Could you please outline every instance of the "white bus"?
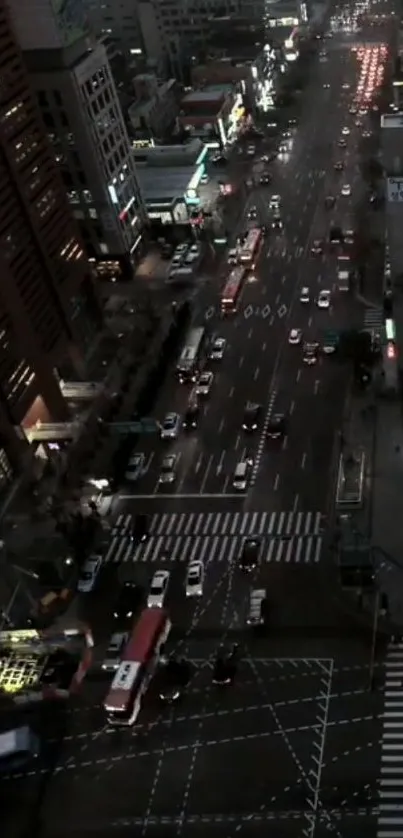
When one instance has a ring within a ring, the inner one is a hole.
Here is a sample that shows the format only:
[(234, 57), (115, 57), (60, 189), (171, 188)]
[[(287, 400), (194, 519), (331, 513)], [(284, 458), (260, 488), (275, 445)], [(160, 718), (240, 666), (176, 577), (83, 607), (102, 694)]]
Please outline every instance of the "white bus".
[(207, 341), (207, 333), (204, 327), (190, 329), (186, 338), (185, 343), (177, 364), (177, 373), (179, 380), (183, 383), (195, 382), (198, 374), (201, 368), (205, 353)]
[(249, 264), (253, 262), (256, 256), (261, 241), (262, 235), (260, 228), (253, 228), (248, 233), (244, 242), (240, 248), (239, 255), (240, 262), (243, 264)]

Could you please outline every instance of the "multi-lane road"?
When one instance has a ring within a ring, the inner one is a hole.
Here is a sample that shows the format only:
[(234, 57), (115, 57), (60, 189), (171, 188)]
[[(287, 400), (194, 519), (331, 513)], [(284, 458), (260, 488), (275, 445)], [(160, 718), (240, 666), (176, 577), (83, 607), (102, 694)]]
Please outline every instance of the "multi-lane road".
[[(215, 368), (215, 381), (196, 432), (167, 444), (151, 434), (142, 438), (139, 448), (146, 453), (147, 471), (135, 491), (124, 487), (115, 501), (112, 527), (106, 538), (103, 568), (94, 593), (77, 607), (93, 623), (97, 641), (94, 664), (81, 693), (68, 707), (44, 715), (42, 730), (45, 746), (36, 767), (4, 780), (2, 801), (7, 837), (34, 834), (43, 838), (134, 836), (199, 838), (208, 835), (253, 837), (272, 831), (278, 838), (375, 835), (380, 810), (379, 835), (395, 828), (394, 816), (378, 807), (398, 804), (400, 780), (393, 759), (401, 736), (395, 714), (400, 712), (399, 682), (402, 651), (388, 653), (388, 681), (390, 718), (383, 728), (382, 662), (375, 662), (376, 688), (370, 689), (372, 627), (340, 592), (336, 573), (328, 559), (327, 530), (337, 445), (349, 383), (349, 369), (320, 355), (314, 368), (303, 366), (301, 347), (288, 345), (290, 329), (301, 329), (305, 339), (321, 341), (324, 330), (368, 324), (368, 316), (357, 299), (337, 289), (335, 257), (325, 243), (323, 255), (311, 255), (312, 241), (327, 238), (331, 222), (352, 227), (354, 202), (362, 187), (358, 167), (358, 144), (369, 117), (349, 113), (361, 72), (360, 56), (352, 47), (384, 37), (375, 30), (346, 32), (336, 27), (334, 36), (317, 47), (327, 53), (314, 63), (310, 83), (301, 95), (299, 124), (291, 129), (288, 152), (271, 163), (272, 184), (251, 190), (231, 239), (244, 230), (250, 206), (256, 206), (261, 225), (269, 223), (268, 201), (273, 193), (281, 196), (283, 231), (266, 237), (255, 271), (256, 280), (247, 284), (236, 317), (223, 321), (218, 314), (222, 271), (209, 277), (194, 300), (196, 321), (227, 338), (225, 357)], [(112, 606), (120, 581), (131, 578), (147, 586), (154, 570), (163, 567), (171, 572), (167, 603), (173, 622), (170, 647), (193, 661), (194, 675), (182, 702), (173, 708), (162, 706), (150, 691), (134, 728), (110, 729), (101, 706), (111, 677), (102, 675), (100, 665), (112, 627)], [(217, 691), (211, 682), (212, 663), (219, 643), (239, 642), (240, 663), (234, 685), (227, 691)], [(270, 629), (265, 637), (256, 638), (245, 625), (250, 585), (266, 589), (270, 610)], [(173, 369), (156, 404), (158, 419), (169, 411), (184, 413), (189, 391), (178, 384)], [(243, 540), (252, 534), (261, 538), (260, 565), (247, 582), (237, 566)], [(206, 570), (203, 596), (196, 605), (184, 597), (187, 562), (202, 558)], [(157, 488), (161, 460), (168, 449), (180, 455), (178, 478), (171, 493)], [(248, 491), (235, 498), (231, 485), (235, 464), (246, 455), (255, 461)], [(271, 413), (284, 410), (289, 417), (286, 437), (277, 444), (266, 444), (265, 432)], [(262, 423), (255, 435), (246, 437), (241, 430), (244, 406), (249, 399), (263, 405)], [(144, 511), (149, 515), (149, 537), (139, 549), (131, 539), (133, 516)], [(319, 310), (314, 300), (322, 289), (331, 290), (331, 309)], [(309, 287), (311, 302), (303, 306), (299, 300), (301, 287)], [(376, 790), (381, 762), (384, 770), (381, 800)], [(335, 195), (336, 208), (325, 210), (325, 197)], [(351, 195), (341, 196), (342, 184), (351, 184)], [(345, 164), (342, 172), (333, 169), (339, 159)], [(338, 146), (345, 127), (346, 148)], [(251, 166), (260, 171), (259, 153)]]

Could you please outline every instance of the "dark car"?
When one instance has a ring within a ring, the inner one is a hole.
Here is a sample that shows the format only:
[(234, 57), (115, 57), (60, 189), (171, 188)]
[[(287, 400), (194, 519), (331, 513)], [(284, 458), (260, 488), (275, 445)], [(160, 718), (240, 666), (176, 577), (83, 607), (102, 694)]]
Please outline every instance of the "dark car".
[(261, 416), (261, 405), (256, 403), (248, 402), (245, 407), (242, 427), (244, 431), (251, 432), (255, 431), (258, 427)]
[(192, 675), (192, 666), (190, 662), (184, 658), (180, 658), (170, 657), (166, 664), (162, 665), (157, 675), (158, 681), (158, 694), (160, 699), (167, 703), (172, 703), (180, 699), (189, 683)]
[(314, 255), (321, 255), (323, 252), (323, 244), (321, 240), (314, 240), (314, 241), (311, 248), (311, 254)]
[(190, 402), (183, 417), (182, 427), (186, 430), (191, 430), (196, 428), (197, 426), (200, 414), (200, 405), (198, 400)]
[(261, 542), (259, 537), (252, 537), (245, 539), (239, 559), (239, 566), (242, 571), (247, 572), (251, 572), (258, 567)]
[(227, 159), (224, 155), (220, 154), (215, 154), (211, 159), (211, 163), (216, 166), (225, 166), (227, 163)]
[(260, 185), (269, 185), (271, 182), (271, 174), (267, 173), (265, 173), (260, 176)]
[(278, 230), (282, 229), (283, 225), (280, 215), (276, 214), (274, 214), (272, 220), (272, 229), (276, 229)]
[(266, 433), (267, 438), (273, 439), (277, 439), (284, 436), (286, 429), (286, 419), (285, 414), (281, 413), (277, 413), (272, 415), (269, 420)]
[(213, 670), (213, 675), (212, 679), (214, 684), (218, 686), (226, 686), (231, 684), (235, 677), (237, 671), (238, 649), (237, 643), (232, 648), (229, 652), (222, 647), (218, 650)]
[(118, 593), (118, 596), (114, 608), (113, 615), (116, 620), (127, 620), (132, 618), (139, 609), (144, 600), (144, 590), (142, 587), (131, 581), (125, 581), (122, 585)]
[(342, 171), (344, 168), (344, 163), (341, 161), (337, 161), (334, 165), (334, 170), (338, 172)]
[(335, 196), (331, 195), (327, 195), (325, 198), (325, 207), (326, 209), (330, 209), (334, 207), (336, 202), (336, 200)]
[(329, 242), (332, 244), (338, 244), (342, 243), (343, 239), (343, 232), (341, 227), (339, 226), (332, 226), (330, 227), (329, 236)]
[(144, 541), (148, 538), (149, 530), (149, 526), (148, 516), (145, 514), (139, 514), (135, 516), (134, 522), (132, 528), (132, 540), (139, 543)]

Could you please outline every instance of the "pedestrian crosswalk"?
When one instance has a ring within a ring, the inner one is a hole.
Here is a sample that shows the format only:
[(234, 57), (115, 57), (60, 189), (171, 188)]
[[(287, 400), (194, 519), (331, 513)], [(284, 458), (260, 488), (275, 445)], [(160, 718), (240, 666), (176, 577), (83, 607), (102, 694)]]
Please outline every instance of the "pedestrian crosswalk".
[(380, 801), (379, 808), (377, 838), (402, 838), (403, 834), (403, 642), (389, 645), (386, 659), (385, 692), (383, 723), (383, 730), (381, 744), (381, 772), (379, 794)]
[(234, 512), (228, 513), (165, 513), (152, 516), (149, 527), (149, 538), (138, 546), (132, 537), (133, 515), (120, 515), (111, 532), (111, 537), (104, 559), (104, 563), (150, 562), (158, 563), (189, 561), (197, 558), (209, 561), (230, 563), (240, 551), (245, 538), (252, 535), (261, 538), (261, 558), (262, 562), (317, 563), (321, 554), (323, 538), (323, 517), (321, 513), (307, 512)]
[(364, 330), (374, 330), (379, 331), (382, 327), (384, 322), (384, 318), (383, 311), (381, 307), (373, 307), (369, 308), (366, 308), (364, 316)]

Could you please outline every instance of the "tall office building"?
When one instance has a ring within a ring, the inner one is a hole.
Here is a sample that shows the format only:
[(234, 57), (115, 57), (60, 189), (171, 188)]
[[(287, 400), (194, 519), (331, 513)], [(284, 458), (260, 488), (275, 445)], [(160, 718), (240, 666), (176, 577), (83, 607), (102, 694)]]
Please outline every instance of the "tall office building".
[(9, 0), (12, 19), (49, 136), (54, 148), (55, 157), (61, 169), (69, 200), (89, 255), (99, 274), (110, 278), (131, 277), (133, 266), (141, 252), (142, 236), (146, 214), (136, 173), (133, 155), (105, 47), (91, 36), (83, 2), (61, 4), (59, 10), (53, 0)]
[(99, 313), (88, 266), (67, 201), (61, 178), (57, 170), (35, 99), (30, 87), (21, 52), (12, 29), (6, 0), (0, 0), (0, 69), (2, 81), (0, 88), (0, 482), (0, 488), (22, 468), (30, 453), (24, 429), (38, 421), (64, 421), (68, 416), (68, 409), (58, 384), (59, 376), (77, 378), (83, 366), (86, 343), (94, 333)]

